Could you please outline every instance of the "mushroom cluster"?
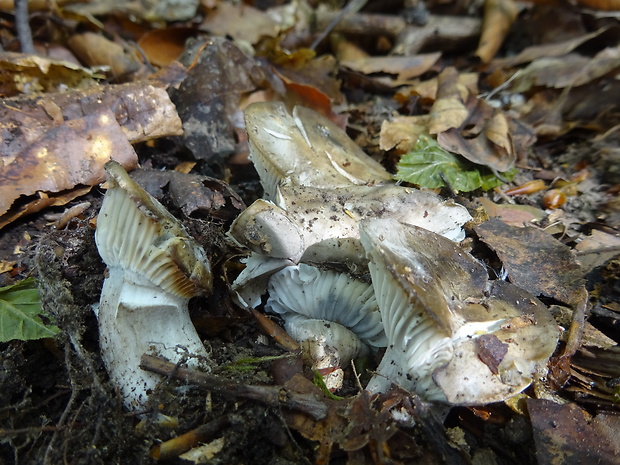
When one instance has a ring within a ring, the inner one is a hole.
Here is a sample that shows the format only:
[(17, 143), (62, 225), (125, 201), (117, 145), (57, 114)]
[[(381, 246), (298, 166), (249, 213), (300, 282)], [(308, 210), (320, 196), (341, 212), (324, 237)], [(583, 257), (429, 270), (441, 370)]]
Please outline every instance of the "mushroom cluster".
[(112, 382), (121, 392), (126, 407), (133, 411), (143, 406), (149, 394), (161, 380), (161, 376), (139, 369), (140, 359), (144, 353), (158, 354), (176, 363), (184, 357), (189, 357), (188, 365), (199, 366), (207, 356), (207, 352), (190, 319), (188, 308), (189, 298), (209, 292), (212, 286), (212, 276), (209, 262), (204, 251), (173, 216), (156, 200), (135, 183), (118, 163), (111, 161), (105, 165), (108, 187), (98, 218), (95, 238), (99, 253), (108, 267), (97, 311), (102, 356)]
[(240, 304), (255, 307), (267, 292), (266, 310), (282, 316), (286, 330), (301, 343), (321, 343), (322, 352), (315, 359), (315, 367), (322, 363), (331, 347), (330, 363), (344, 366), (351, 359), (381, 347), (388, 347), (368, 390), (375, 392), (386, 391), (394, 382), (426, 399), (454, 404), (480, 404), (504, 399), (528, 386), (538, 368), (544, 366), (558, 343), (558, 328), (544, 305), (526, 292), (504, 281), (489, 282), (485, 268), (455, 243), (464, 238), (463, 224), (472, 219), (465, 208), (429, 192), (394, 185), (388, 172), (359, 149), (337, 126), (312, 111), (297, 106), (290, 114), (281, 103), (264, 103), (249, 105), (245, 115), (251, 154), (266, 195), (243, 212), (231, 226), (230, 237), (251, 251), (244, 270), (233, 284)]

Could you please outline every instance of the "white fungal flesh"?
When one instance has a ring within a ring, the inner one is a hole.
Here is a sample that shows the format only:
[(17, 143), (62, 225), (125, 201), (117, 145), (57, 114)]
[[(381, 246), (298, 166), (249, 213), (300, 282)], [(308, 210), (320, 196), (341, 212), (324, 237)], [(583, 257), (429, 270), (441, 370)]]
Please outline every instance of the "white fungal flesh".
[(101, 299), (98, 310), (98, 321), (102, 356), (112, 383), (118, 387), (122, 395), (125, 406), (131, 410), (139, 409), (146, 402), (149, 393), (153, 391), (162, 379), (160, 375), (144, 371), (139, 368), (141, 356), (145, 353), (161, 356), (175, 362), (184, 357), (188, 357), (188, 366), (200, 366), (200, 360), (194, 357), (206, 357), (207, 353), (190, 319), (187, 309), (188, 299), (166, 292), (141, 275), (118, 267), (114, 267), (109, 270), (109, 276), (104, 282)]
[(327, 365), (323, 364), (313, 356), (316, 368), (326, 368), (332, 366), (347, 366), (351, 360), (368, 355), (369, 349), (367, 345), (361, 341), (359, 337), (350, 330), (339, 324), (329, 320), (308, 318), (300, 315), (288, 315), (285, 321), (284, 327), (291, 337), (301, 343), (308, 341), (313, 341), (320, 345), (325, 352), (325, 348), (332, 348), (334, 352), (333, 360)]

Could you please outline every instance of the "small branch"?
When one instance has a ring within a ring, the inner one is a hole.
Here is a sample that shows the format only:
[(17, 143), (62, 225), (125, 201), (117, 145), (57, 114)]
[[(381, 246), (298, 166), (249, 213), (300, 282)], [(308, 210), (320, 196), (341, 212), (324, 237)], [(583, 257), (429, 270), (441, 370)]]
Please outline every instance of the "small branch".
[(32, 37), (32, 35), (29, 23), (28, 4), (28, 0), (15, 0), (15, 24), (22, 53), (27, 54), (36, 54)]
[(204, 443), (216, 434), (220, 433), (223, 429), (234, 423), (230, 417), (225, 416), (217, 419), (209, 423), (202, 425), (195, 429), (157, 445), (151, 451), (151, 457), (159, 461), (168, 460), (177, 457), (181, 454), (191, 449), (200, 443)]
[(284, 407), (303, 412), (315, 420), (324, 419), (327, 415), (327, 405), (313, 395), (290, 391), (281, 386), (259, 386), (242, 384), (216, 375), (212, 375), (181, 367), (165, 360), (145, 353), (141, 358), (140, 368), (152, 372), (184, 381), (189, 384), (193, 384), (230, 398), (242, 398), (255, 400), (272, 407)]

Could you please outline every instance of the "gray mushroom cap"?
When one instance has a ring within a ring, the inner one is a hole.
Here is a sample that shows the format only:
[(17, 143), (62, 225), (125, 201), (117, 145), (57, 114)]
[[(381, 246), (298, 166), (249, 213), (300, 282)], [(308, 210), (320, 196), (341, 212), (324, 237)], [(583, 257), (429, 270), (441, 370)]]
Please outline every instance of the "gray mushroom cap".
[(456, 404), (482, 404), (506, 399), (527, 387), (539, 367), (544, 367), (557, 345), (559, 331), (550, 313), (540, 301), (512, 284), (502, 281), (488, 282), (485, 267), (453, 242), (427, 230), (388, 219), (368, 219), (361, 222), (361, 239), (370, 259), (369, 266), (389, 345), (377, 371), (366, 389), (375, 392), (387, 390), (392, 382), (418, 393), (422, 398)]

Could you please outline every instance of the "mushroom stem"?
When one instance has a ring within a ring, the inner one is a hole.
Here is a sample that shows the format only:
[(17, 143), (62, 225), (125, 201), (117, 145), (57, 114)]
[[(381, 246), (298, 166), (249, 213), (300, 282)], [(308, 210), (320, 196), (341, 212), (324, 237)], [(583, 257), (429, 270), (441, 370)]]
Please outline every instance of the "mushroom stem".
[(177, 363), (183, 356), (191, 356), (187, 364), (194, 367), (198, 366), (197, 356), (206, 357), (207, 353), (191, 321), (187, 306), (189, 299), (165, 292), (137, 273), (119, 268), (111, 268), (103, 286), (101, 300), (97, 311), (102, 356), (112, 383), (120, 389), (126, 408), (135, 409), (144, 404), (148, 396), (162, 379), (159, 375), (138, 369), (143, 353), (155, 354)]

